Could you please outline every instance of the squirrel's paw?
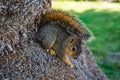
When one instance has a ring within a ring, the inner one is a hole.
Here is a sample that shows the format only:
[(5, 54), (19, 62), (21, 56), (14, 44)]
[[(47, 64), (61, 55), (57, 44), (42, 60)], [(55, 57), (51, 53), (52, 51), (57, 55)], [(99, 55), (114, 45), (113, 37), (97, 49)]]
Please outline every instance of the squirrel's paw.
[(51, 55), (56, 55), (55, 51), (52, 49), (49, 50), (49, 51)]
[(69, 64), (72, 69), (74, 67), (72, 63), (70, 64)]
[(64, 62), (72, 68), (75, 67), (73, 65), (69, 60), (65, 54), (62, 59)]

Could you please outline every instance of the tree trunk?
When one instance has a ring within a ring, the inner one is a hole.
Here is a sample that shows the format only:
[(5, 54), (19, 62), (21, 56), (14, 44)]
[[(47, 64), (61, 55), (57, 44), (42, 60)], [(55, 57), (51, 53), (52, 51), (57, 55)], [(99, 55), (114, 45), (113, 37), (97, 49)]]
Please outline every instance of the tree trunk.
[(15, 79), (22, 80), (107, 80), (106, 76), (104, 75), (98, 67), (90, 50), (86, 46), (84, 42), (83, 41), (82, 48), (82, 52), (77, 60), (70, 59), (72, 63), (76, 66), (72, 69), (57, 57), (51, 55), (41, 48), (39, 44), (34, 42), (34, 34), (37, 30), (36, 23), (40, 22), (40, 17), (42, 13), (43, 15), (46, 11), (51, 9), (51, 0), (3, 0), (1, 1), (0, 2), (0, 80), (17, 80)]

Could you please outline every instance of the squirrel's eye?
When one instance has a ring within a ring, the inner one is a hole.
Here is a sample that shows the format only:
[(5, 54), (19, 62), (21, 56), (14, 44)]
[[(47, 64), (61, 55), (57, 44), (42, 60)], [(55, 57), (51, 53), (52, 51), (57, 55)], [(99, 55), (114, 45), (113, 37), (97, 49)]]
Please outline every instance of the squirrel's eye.
[(76, 51), (76, 47), (74, 46), (70, 49), (75, 52)]

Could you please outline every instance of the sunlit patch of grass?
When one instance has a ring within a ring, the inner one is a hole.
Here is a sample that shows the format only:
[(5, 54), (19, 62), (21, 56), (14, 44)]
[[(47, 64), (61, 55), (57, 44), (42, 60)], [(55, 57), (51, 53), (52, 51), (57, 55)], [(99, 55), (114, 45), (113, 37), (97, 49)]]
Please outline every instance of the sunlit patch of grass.
[(52, 7), (56, 9), (61, 9), (67, 11), (72, 10), (77, 12), (81, 12), (91, 9), (98, 9), (96, 11), (102, 10), (105, 9), (103, 10), (109, 9), (111, 11), (119, 11), (120, 9), (120, 4), (118, 3), (114, 3), (100, 2), (90, 2), (86, 1), (84, 2), (80, 2), (76, 1), (78, 2), (74, 1), (53, 1), (53, 6)]
[(109, 54), (109, 52), (116, 53), (114, 52), (119, 52), (120, 54), (120, 4), (115, 3), (99, 2), (82, 2), (68, 1), (64, 1), (62, 2), (53, 2), (53, 8), (58, 9), (62, 9), (62, 10), (70, 12), (78, 17), (81, 21), (85, 23), (86, 25), (92, 32), (95, 37), (95, 38), (92, 42), (88, 43), (87, 41), (87, 44), (90, 48), (92, 51), (99, 66), (104, 72), (108, 77), (111, 80), (119, 80), (120, 78), (120, 63), (119, 61), (114, 63), (115, 62), (106, 62), (105, 59)]

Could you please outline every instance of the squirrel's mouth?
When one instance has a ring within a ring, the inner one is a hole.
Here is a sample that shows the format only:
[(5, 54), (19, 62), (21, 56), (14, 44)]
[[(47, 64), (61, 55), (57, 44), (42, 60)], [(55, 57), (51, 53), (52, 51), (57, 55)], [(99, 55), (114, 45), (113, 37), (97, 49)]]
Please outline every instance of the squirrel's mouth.
[(77, 59), (79, 57), (74, 57), (74, 59)]
[(75, 57), (72, 59), (77, 59), (79, 57)]
[(70, 56), (74, 59), (77, 59), (79, 57), (77, 56), (73, 54), (73, 55)]

